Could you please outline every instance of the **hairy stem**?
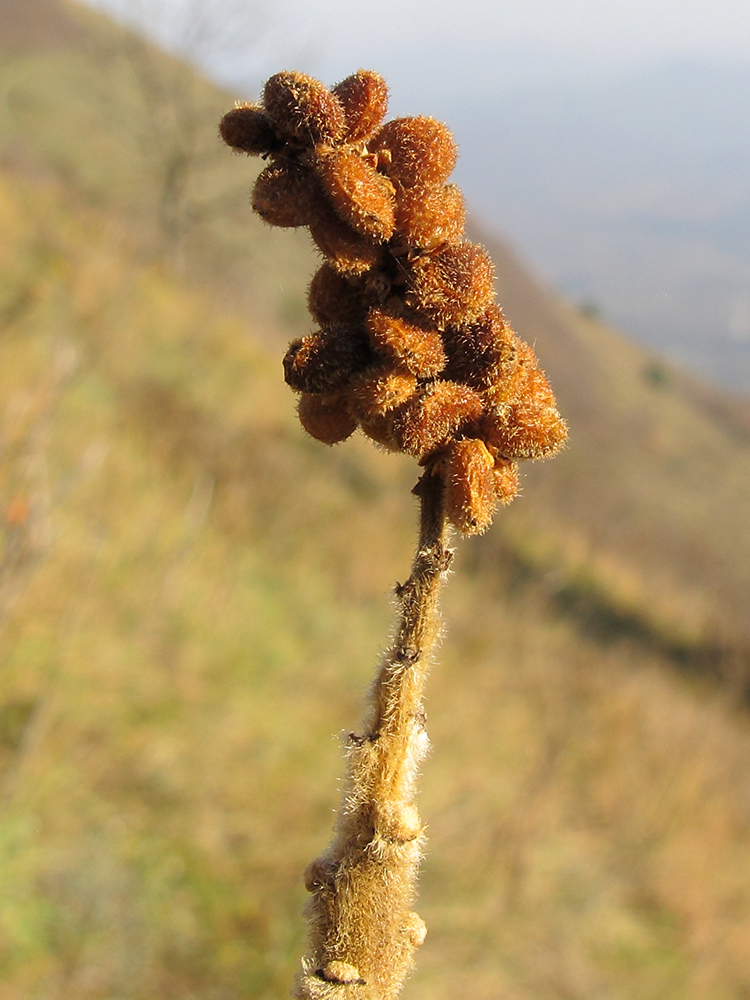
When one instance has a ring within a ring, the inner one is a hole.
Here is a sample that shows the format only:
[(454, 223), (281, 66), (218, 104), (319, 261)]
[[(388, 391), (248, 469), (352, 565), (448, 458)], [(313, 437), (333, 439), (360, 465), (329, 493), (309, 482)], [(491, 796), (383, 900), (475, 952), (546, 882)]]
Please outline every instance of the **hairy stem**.
[(437, 597), (452, 554), (447, 550), (442, 477), (427, 471), (413, 491), (420, 497), (421, 515), (419, 541), (410, 576), (396, 591), (400, 613), (394, 642), (381, 663), (370, 694), (369, 710), (362, 735), (350, 734), (347, 744), (348, 776), (333, 841), (326, 853), (309, 866), (304, 875), (309, 892), (310, 952), (303, 960), (303, 970), (297, 981), (294, 995), (302, 1000), (394, 1000), (411, 968), (414, 952), (425, 937), (425, 925), (411, 908), (416, 894), (416, 880), (424, 837), (419, 815), (413, 802), (418, 766), (428, 747), (422, 699), (424, 684), (440, 625)]

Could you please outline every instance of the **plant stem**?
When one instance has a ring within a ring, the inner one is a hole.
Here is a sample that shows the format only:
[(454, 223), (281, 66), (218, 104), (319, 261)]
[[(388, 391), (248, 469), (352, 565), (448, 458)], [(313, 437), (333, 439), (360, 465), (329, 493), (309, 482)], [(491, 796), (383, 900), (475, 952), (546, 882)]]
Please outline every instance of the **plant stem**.
[(394, 1000), (413, 963), (413, 953), (425, 937), (424, 923), (411, 909), (416, 893), (416, 879), (425, 836), (413, 799), (419, 763), (428, 749), (422, 696), (434, 644), (440, 629), (438, 597), (452, 554), (446, 547), (448, 529), (444, 517), (442, 477), (427, 470), (415, 488), (421, 511), (419, 540), (409, 580), (395, 588), (400, 611), (394, 642), (381, 663), (370, 694), (370, 704), (362, 735), (350, 734), (347, 744), (348, 776), (333, 841), (327, 852), (306, 869), (305, 883), (312, 895), (307, 908), (311, 941), (294, 994), (301, 1000)]

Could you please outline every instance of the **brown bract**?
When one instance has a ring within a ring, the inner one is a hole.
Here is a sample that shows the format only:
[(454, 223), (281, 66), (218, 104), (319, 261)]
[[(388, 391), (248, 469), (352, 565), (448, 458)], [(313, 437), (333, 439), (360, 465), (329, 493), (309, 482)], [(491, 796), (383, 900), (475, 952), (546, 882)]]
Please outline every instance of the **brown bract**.
[(366, 141), (378, 127), (386, 116), (388, 104), (388, 90), (385, 80), (378, 74), (372, 71), (360, 70), (336, 85), (331, 92), (339, 99), (343, 108), (346, 121), (346, 138), (348, 142)]
[(373, 270), (382, 259), (381, 244), (356, 232), (338, 215), (330, 204), (322, 204), (317, 210), (309, 227), (314, 243), (335, 270), (344, 275), (361, 275)]
[(373, 441), (389, 451), (401, 451), (400, 447), (394, 437), (393, 432), (394, 411), (388, 411), (384, 413), (366, 418), (360, 417), (360, 427), (363, 433)]
[(321, 143), (333, 143), (342, 137), (346, 129), (346, 120), (343, 107), (337, 98), (319, 81), (302, 73), (285, 71), (272, 76), (267, 82), (264, 89), (264, 106), (269, 117), (280, 131), (302, 142), (314, 145)]
[(319, 152), (317, 162), (317, 168), (322, 186), (337, 214), (356, 232), (380, 242), (386, 241), (392, 235), (395, 224), (395, 202), (393, 186), (386, 177), (377, 172), (373, 164), (351, 147), (344, 147)]
[(504, 505), (508, 504), (518, 495), (520, 490), (518, 466), (516, 462), (502, 459), (496, 459), (494, 473), (495, 489), (500, 503)]
[(462, 194), (455, 184), (421, 187), (401, 188), (397, 195), (395, 230), (406, 244), (412, 247), (430, 249), (445, 243), (454, 243), (461, 240), (465, 224), (465, 210)]
[(484, 248), (464, 239), (465, 211), (460, 189), (447, 181), (456, 161), (456, 145), (445, 124), (426, 116), (398, 118), (383, 124), (388, 98), (386, 83), (377, 73), (361, 69), (330, 89), (306, 74), (284, 71), (267, 80), (262, 104), (240, 104), (225, 115), (219, 130), (231, 148), (270, 159), (254, 186), (252, 207), (269, 224), (285, 227), (306, 226), (324, 261), (310, 282), (307, 305), (320, 330), (292, 343), (283, 362), (286, 380), (301, 396), (299, 418), (309, 434), (330, 445), (346, 439), (357, 424), (366, 435), (388, 449), (410, 453), (445, 480), (449, 517), (460, 533), (475, 534), (488, 527), (497, 503), (507, 503), (518, 493), (518, 460), (548, 457), (561, 448), (568, 433), (548, 382), (530, 346), (514, 334), (495, 299), (493, 266)]
[(494, 304), (473, 323), (445, 329), (443, 336), (448, 357), (445, 376), (468, 384), (477, 389), (485, 389), (507, 379), (516, 364), (517, 353), (516, 340), (512, 330), (507, 323), (501, 309)]
[(321, 195), (311, 175), (295, 161), (277, 161), (261, 172), (253, 188), (252, 199), (253, 210), (268, 224), (280, 227), (297, 227), (309, 225), (314, 217)]
[(441, 331), (450, 325), (457, 326), (462, 323), (471, 322), (483, 313), (491, 304), (494, 298), (494, 270), (490, 259), (482, 247), (468, 242), (448, 244), (419, 256), (412, 262), (406, 277), (407, 283), (405, 301), (412, 308), (430, 318)]
[(442, 339), (437, 331), (425, 325), (419, 325), (381, 309), (373, 308), (368, 314), (366, 326), (375, 350), (421, 378), (430, 378), (439, 374), (446, 365), (446, 356)]
[(301, 424), (310, 435), (324, 444), (333, 445), (346, 440), (356, 429), (357, 423), (349, 411), (345, 397), (341, 395), (333, 394), (320, 395), (303, 393), (298, 401), (298, 413)]
[(460, 532), (467, 535), (480, 534), (488, 528), (498, 504), (498, 498), (495, 482), (494, 459), (483, 442), (476, 439), (464, 439), (451, 442), (444, 460), (445, 499), (447, 517)]
[(359, 282), (339, 273), (329, 262), (324, 262), (310, 282), (307, 299), (309, 312), (315, 321), (323, 327), (331, 325), (359, 325), (364, 319), (366, 308), (363, 301), (362, 292)]
[(369, 147), (372, 151), (380, 154), (385, 172), (394, 180), (405, 186), (422, 186), (438, 185), (445, 182), (455, 166), (457, 155), (456, 145), (450, 132), (444, 124), (430, 117), (419, 116), (394, 119), (383, 126), (370, 141)]
[(490, 410), (484, 419), (483, 426), (487, 441), (503, 456), (519, 460), (548, 458), (558, 452), (567, 439), (567, 427), (557, 409), (554, 396), (543, 372), (538, 368), (522, 369), (522, 377), (513, 402)]
[(357, 419), (365, 423), (381, 416), (401, 406), (414, 396), (417, 388), (417, 381), (414, 375), (407, 371), (394, 370), (388, 367), (381, 367), (358, 376), (354, 381), (350, 397), (350, 407)]
[(220, 136), (233, 149), (252, 155), (265, 155), (280, 144), (272, 124), (259, 106), (252, 104), (240, 104), (225, 114), (220, 123)]
[(394, 420), (393, 434), (401, 449), (419, 459), (423, 459), (444, 445), (465, 425), (480, 418), (484, 405), (478, 394), (467, 386), (453, 382), (440, 380), (429, 384), (399, 412)]
[(372, 353), (364, 332), (343, 328), (334, 327), (292, 342), (283, 361), (286, 382), (294, 391), (310, 393), (330, 393), (346, 388), (354, 376), (365, 370), (372, 361)]

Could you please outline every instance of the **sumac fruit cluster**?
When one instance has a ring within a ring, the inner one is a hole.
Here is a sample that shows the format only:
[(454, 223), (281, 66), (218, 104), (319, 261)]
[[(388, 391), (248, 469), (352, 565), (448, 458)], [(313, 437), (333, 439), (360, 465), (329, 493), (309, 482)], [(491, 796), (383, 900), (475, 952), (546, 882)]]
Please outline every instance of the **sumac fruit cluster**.
[(360, 70), (330, 90), (317, 80), (298, 72), (280, 72), (266, 82), (261, 104), (240, 104), (223, 116), (219, 131), (231, 148), (267, 160), (253, 188), (252, 207), (271, 226), (307, 227), (324, 261), (310, 283), (307, 303), (318, 330), (292, 343), (284, 360), (285, 381), (299, 394), (299, 418), (307, 433), (330, 446), (346, 439), (358, 428), (384, 448), (409, 453), (444, 479), (446, 514), (460, 532), (474, 535), (488, 528), (498, 504), (510, 502), (518, 491), (518, 460), (548, 457), (561, 447), (568, 431), (532, 349), (515, 334), (495, 300), (492, 263), (484, 249), (464, 238), (465, 209), (459, 189), (448, 181), (457, 157), (455, 142), (444, 124), (425, 116), (398, 118), (384, 123), (388, 94), (384, 80), (375, 72)]

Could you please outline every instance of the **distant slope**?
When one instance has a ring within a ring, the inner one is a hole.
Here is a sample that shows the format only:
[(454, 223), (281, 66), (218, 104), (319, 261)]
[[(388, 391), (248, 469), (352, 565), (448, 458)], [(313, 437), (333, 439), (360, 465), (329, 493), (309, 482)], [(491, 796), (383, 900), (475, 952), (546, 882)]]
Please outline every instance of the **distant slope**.
[(688, 62), (657, 66), (594, 84), (546, 86), (496, 99), (490, 94), (462, 104), (446, 105), (442, 113), (459, 123), (458, 132), (464, 154), (457, 170), (471, 202), (482, 207), (487, 224), (502, 229), (553, 283), (576, 301), (590, 303), (639, 340), (731, 388), (750, 392), (750, 255), (747, 233), (750, 220), (750, 131), (745, 110), (750, 99), (750, 65), (702, 65)]
[(750, 419), (748, 408), (678, 372), (609, 329), (563, 305), (537, 283), (501, 245), (493, 244), (501, 300), (510, 319), (537, 346), (571, 426), (570, 448), (554, 462), (528, 470), (527, 498), (508, 512), (508, 530), (538, 537), (532, 544), (543, 548), (552, 532), (567, 555), (564, 560), (633, 613), (637, 605), (643, 615), (696, 640), (734, 638), (746, 648), (750, 634), (747, 609), (750, 603), (750, 534), (745, 527), (750, 507)]
[(86, 19), (83, 11), (65, 3), (50, 3), (46, 0), (0, 0), (0, 48), (7, 52), (27, 52), (32, 49), (43, 51), (82, 43), (85, 38), (85, 30), (82, 23)]
[[(1, 69), (17, 91), (0, 120), (0, 689), (0, 1000), (154, 1000), (277, 1000), (286, 994), (301, 948), (302, 870), (328, 838), (342, 765), (335, 734), (357, 726), (360, 700), (390, 623), (388, 592), (408, 568), (413, 533), (415, 464), (377, 451), (361, 437), (329, 450), (302, 435), (278, 363), (283, 340), (307, 323), (300, 308), (312, 259), (302, 236), (265, 230), (246, 211), (247, 164), (224, 154), (199, 161), (187, 206), (214, 206), (171, 237), (154, 220), (162, 177), (134, 140), (149, 125), (122, 62), (98, 56), (96, 36), (84, 48), (18, 55)], [(502, 301), (518, 330), (536, 343), (572, 423), (572, 446), (562, 458), (527, 471), (524, 493), (485, 537), (460, 545), (445, 600), (447, 627), (427, 702), (434, 753), (426, 764), (421, 804), (431, 838), (418, 907), (430, 930), (404, 998), (680, 1000), (734, 1000), (750, 987), (750, 873), (748, 869), (750, 724), (729, 683), (732, 667), (742, 688), (744, 624), (730, 596), (745, 593), (746, 441), (742, 414), (720, 396), (684, 381), (602, 326), (575, 314), (538, 286), (502, 247), (495, 247)], [(712, 628), (721, 642), (713, 676), (682, 678), (673, 669), (680, 648), (695, 668)], [(213, 142), (214, 118), (200, 125)], [(230, 99), (206, 86), (211, 102)]]

